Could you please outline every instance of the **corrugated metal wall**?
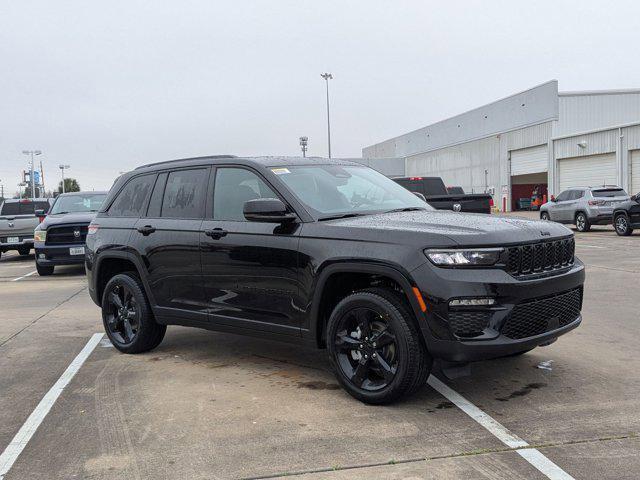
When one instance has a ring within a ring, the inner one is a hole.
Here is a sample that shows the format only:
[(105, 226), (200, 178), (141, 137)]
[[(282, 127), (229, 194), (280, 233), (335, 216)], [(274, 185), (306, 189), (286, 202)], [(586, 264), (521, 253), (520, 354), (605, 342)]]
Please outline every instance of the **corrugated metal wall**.
[(554, 136), (560, 136), (603, 128), (640, 121), (640, 90), (634, 91), (608, 92), (597, 92), (589, 93), (583, 92), (559, 94), (559, 121)]

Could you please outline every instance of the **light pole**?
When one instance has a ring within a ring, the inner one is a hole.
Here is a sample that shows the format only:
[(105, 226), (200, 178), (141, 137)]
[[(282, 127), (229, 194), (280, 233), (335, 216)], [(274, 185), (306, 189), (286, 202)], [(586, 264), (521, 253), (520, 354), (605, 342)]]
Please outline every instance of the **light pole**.
[(59, 167), (61, 171), (62, 181), (62, 193), (65, 193), (65, 185), (64, 181), (65, 179), (64, 174), (64, 170), (70, 168), (70, 165), (61, 164), (57, 167)]
[(308, 137), (304, 136), (301, 136), (299, 139), (299, 144), (300, 144), (303, 156), (304, 157), (306, 157), (306, 154), (308, 142)]
[(30, 155), (31, 159), (30, 170), (30, 177), (32, 192), (31, 190), (32, 196), (31, 194), (32, 200), (35, 200), (35, 189), (34, 166), (34, 156), (40, 155), (43, 153), (39, 150), (23, 150), (22, 153), (26, 155)]
[(328, 143), (328, 157), (331, 158), (331, 147), (330, 126), (330, 121), (329, 98), (329, 86), (328, 81), (333, 78), (331, 73), (322, 73), (321, 76), (326, 82), (326, 95), (327, 117)]

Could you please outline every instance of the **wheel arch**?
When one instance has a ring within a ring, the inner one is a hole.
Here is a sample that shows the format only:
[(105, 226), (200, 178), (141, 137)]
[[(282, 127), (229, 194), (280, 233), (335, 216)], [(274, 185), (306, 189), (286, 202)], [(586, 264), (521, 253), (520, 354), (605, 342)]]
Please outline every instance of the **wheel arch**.
[[(413, 291), (415, 285), (408, 273), (394, 266), (367, 262), (349, 262), (335, 263), (324, 267), (318, 275), (313, 291), (309, 329), (309, 335), (317, 347), (324, 348), (324, 334), (330, 313), (340, 300), (351, 293), (369, 288), (376, 285), (371, 283), (366, 284), (360, 283), (369, 279), (387, 286), (387, 282), (392, 282), (407, 301), (414, 314), (412, 319), (418, 331), (421, 331), (417, 322), (423, 313)], [(353, 285), (339, 285), (340, 280), (353, 279), (359, 280)], [(334, 298), (333, 293), (338, 291), (338, 296)]]
[(141, 281), (150, 304), (153, 307), (155, 303), (145, 275), (143, 275), (144, 269), (139, 260), (133, 255), (127, 252), (121, 252), (114, 251), (100, 255), (97, 263), (94, 267), (95, 285), (97, 298), (101, 300), (104, 289), (110, 278), (120, 273), (129, 272), (133, 272), (137, 274)]

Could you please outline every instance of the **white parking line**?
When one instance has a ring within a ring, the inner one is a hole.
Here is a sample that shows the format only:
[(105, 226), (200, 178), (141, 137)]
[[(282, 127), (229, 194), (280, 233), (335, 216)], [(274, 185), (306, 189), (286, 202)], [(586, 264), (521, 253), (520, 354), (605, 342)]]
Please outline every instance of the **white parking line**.
[(31, 276), (38, 272), (34, 270), (34, 271), (31, 272), (24, 275), (20, 277), (15, 278), (10, 281), (15, 282), (30, 276)]
[(75, 358), (56, 382), (42, 399), (0, 456), (0, 480), (2, 480), (9, 471), (61, 394), (103, 337), (103, 333), (94, 333), (85, 346)]
[(577, 243), (576, 246), (576, 247), (587, 248), (591, 248), (602, 249), (607, 248), (603, 246), (589, 245), (585, 244), (581, 244)]
[(450, 401), (453, 403), (507, 446), (514, 449), (523, 458), (548, 478), (552, 480), (576, 480), (546, 457), (538, 450), (529, 446), (527, 442), (511, 432), (498, 422), (473, 404), (432, 375), (428, 378), (428, 384)]

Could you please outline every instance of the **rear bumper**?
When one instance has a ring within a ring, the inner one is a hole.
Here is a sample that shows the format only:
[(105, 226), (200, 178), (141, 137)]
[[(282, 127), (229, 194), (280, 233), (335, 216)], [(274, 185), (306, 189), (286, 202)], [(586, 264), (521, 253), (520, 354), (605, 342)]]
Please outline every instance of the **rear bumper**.
[(85, 256), (83, 255), (70, 255), (70, 248), (84, 247), (86, 248), (84, 244), (77, 244), (57, 245), (53, 246), (47, 245), (43, 242), (35, 242), (35, 255), (37, 264), (43, 266), (70, 265), (83, 264)]
[[(581, 292), (585, 277), (583, 264), (576, 259), (573, 266), (562, 273), (544, 278), (519, 281), (501, 269), (443, 269), (426, 264), (411, 272), (427, 304), (427, 310), (419, 322), (427, 348), (433, 357), (454, 362), (467, 362), (501, 357), (549, 343), (577, 327), (581, 322)], [(497, 303), (489, 307), (475, 307), (453, 308), (448, 305), (452, 298), (470, 298), (474, 297), (491, 298)], [(465, 317), (475, 329), (475, 319), (480, 318), (478, 333), (462, 334), (454, 319), (456, 313), (471, 314)], [(569, 314), (564, 309), (562, 300), (553, 301), (561, 294), (573, 295), (575, 307)]]

